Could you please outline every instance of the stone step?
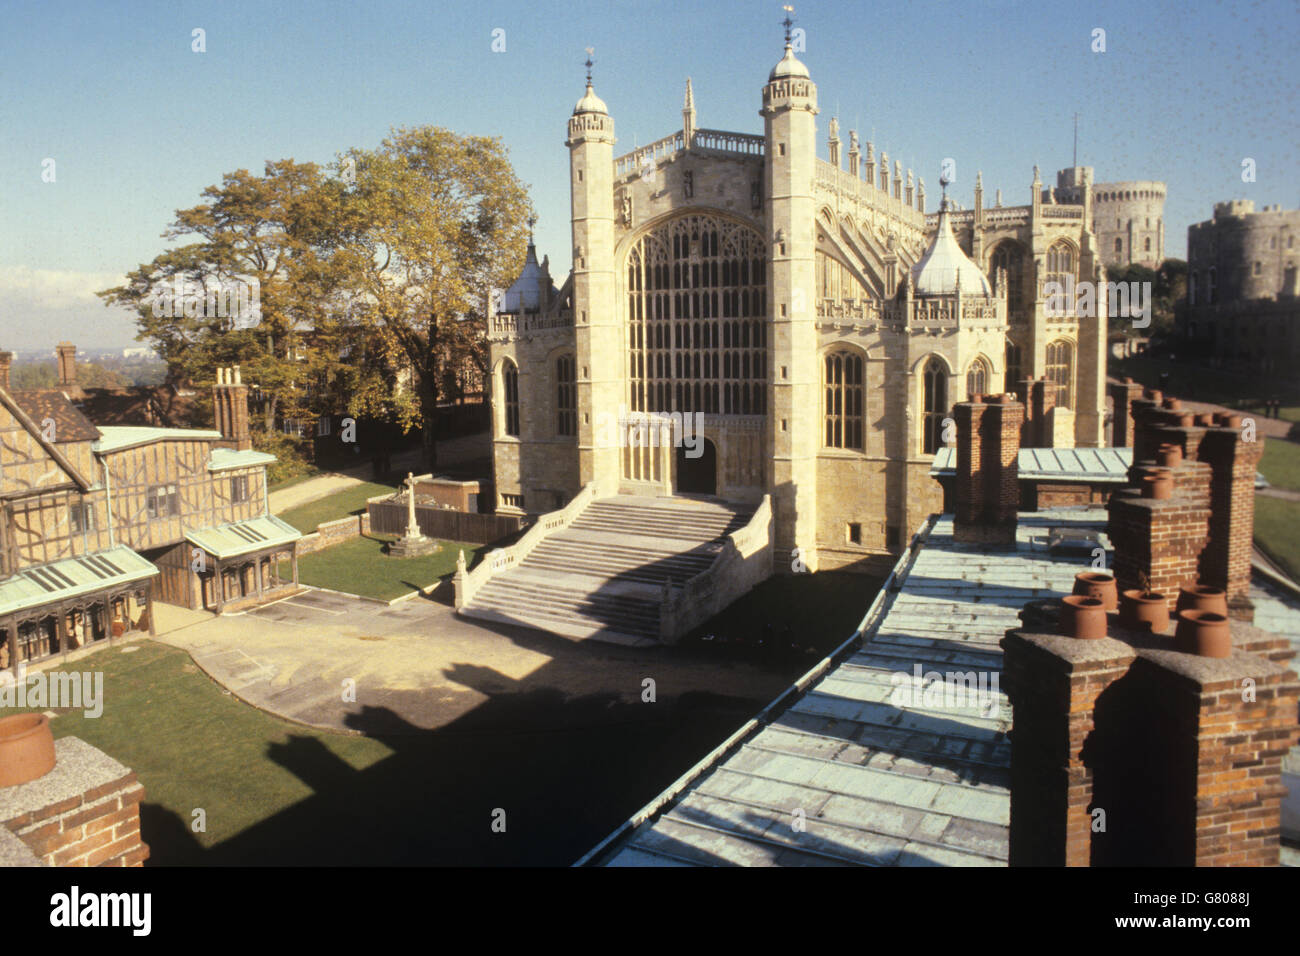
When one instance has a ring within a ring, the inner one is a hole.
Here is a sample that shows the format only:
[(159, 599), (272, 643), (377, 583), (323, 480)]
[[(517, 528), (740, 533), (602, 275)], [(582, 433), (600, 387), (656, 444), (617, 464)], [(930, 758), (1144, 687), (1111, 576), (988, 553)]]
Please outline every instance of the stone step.
[(518, 566), (489, 580), (461, 612), (469, 616), (528, 626), (566, 636), (593, 637), (622, 643), (651, 644), (659, 639), (661, 587), (668, 578), (679, 584), (710, 568), (723, 545), (721, 538), (749, 522), (753, 508), (735, 510), (709, 502), (623, 496), (591, 502), (569, 527), (545, 538)]

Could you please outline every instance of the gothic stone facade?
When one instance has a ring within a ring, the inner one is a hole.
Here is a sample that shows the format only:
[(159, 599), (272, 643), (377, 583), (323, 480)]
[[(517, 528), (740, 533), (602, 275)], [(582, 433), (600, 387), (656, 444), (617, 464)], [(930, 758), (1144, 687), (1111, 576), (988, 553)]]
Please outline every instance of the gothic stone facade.
[[(969, 393), (1000, 392), (1021, 378), (1048, 376), (1058, 385), (1054, 443), (1094, 448), (1104, 443), (1105, 319), (1048, 315), (1041, 287), (1052, 278), (1105, 279), (1091, 229), (1092, 194), (1084, 184), (1078, 205), (1056, 204), (1035, 173), (1028, 206), (986, 209), (950, 214), (959, 243), (994, 285), (992, 296), (973, 288), (942, 297), (913, 296), (910, 276), (929, 243), (924, 183), (851, 134), (847, 170), (842, 165), (837, 123), (830, 122), (829, 162), (817, 157), (817, 88), (789, 50), (761, 92), (762, 136), (697, 128), (689, 81), (681, 131), (615, 159), (614, 120), (589, 86), (569, 121), (573, 270), (558, 290), (534, 259), (489, 322), (497, 508), (534, 514), (555, 509), (592, 481), (598, 495), (704, 493), (748, 503), (772, 494), (776, 517), (776, 569), (790, 569), (793, 548), (809, 568), (876, 567), (891, 560), (928, 514), (942, 509), (941, 487), (928, 475), (934, 452), (952, 434), (943, 421)], [(701, 413), (703, 444), (698, 458), (609, 426), (621, 418), (655, 413)]]

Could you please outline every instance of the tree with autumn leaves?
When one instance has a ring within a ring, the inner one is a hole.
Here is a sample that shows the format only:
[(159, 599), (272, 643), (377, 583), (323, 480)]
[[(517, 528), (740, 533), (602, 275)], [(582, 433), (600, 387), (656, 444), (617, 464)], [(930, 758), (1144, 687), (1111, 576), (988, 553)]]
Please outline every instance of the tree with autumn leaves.
[[(436, 466), (436, 410), (444, 394), (449, 371), (470, 362), (486, 377), (486, 306), (489, 290), (507, 285), (524, 257), (531, 205), (499, 139), (460, 136), (439, 127), (394, 130), (376, 150), (349, 149), (327, 168), (288, 160), (267, 163), (262, 177), (240, 169), (204, 191), (204, 203), (179, 212), (163, 238), (195, 240), (166, 251), (129, 274), (124, 285), (99, 293), (106, 303), (130, 307), (137, 313), (140, 337), (157, 347), (175, 380), (203, 384), (214, 380), (217, 367), (240, 364), (245, 381), (257, 384), (264, 401), (265, 430), (273, 430), (276, 417), (305, 418), (342, 411), (354, 417), (421, 429), (426, 467)], [(261, 319), (249, 328), (223, 317), (155, 307), (157, 296), (179, 279), (197, 287), (256, 278)]]

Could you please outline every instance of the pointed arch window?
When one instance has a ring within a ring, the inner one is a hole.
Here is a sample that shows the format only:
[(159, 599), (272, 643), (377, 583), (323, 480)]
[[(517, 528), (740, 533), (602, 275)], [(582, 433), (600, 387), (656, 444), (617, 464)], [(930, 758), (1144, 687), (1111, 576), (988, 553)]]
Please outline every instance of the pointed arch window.
[[(1024, 259), (1019, 246), (1015, 242), (1005, 241), (997, 246), (990, 259), (990, 285), (996, 288), (1000, 271), (1004, 272), (1007, 287), (1008, 311), (1014, 316), (1024, 305), (1023, 279), (1024, 275)], [(997, 288), (999, 294), (1003, 291)]]
[(948, 378), (946, 368), (938, 358), (931, 358), (925, 365), (923, 373), (924, 394), (923, 431), (923, 453), (932, 454), (942, 447), (943, 420), (948, 411)]
[(1048, 249), (1046, 260), (1047, 281), (1053, 281), (1064, 282), (1066, 276), (1074, 276), (1076, 272), (1075, 256), (1073, 248), (1068, 242), (1058, 241)]
[(824, 385), (825, 401), (824, 414), (826, 447), (864, 450), (864, 363), (861, 355), (845, 350), (827, 354), (824, 364)]
[(987, 364), (983, 359), (976, 359), (968, 369), (966, 382), (967, 396), (968, 400), (975, 396), (988, 394), (991, 374)]
[(1008, 339), (1006, 346), (1006, 368), (1004, 384), (1004, 392), (1011, 393), (1016, 391), (1016, 384), (1022, 377), (1022, 358), (1020, 345)]
[(508, 359), (503, 366), (504, 416), (504, 427), (506, 436), (520, 437), (520, 414), (518, 368)]
[(1057, 391), (1055, 404), (1060, 407), (1072, 408), (1073, 347), (1069, 341), (1059, 340), (1049, 344), (1046, 351), (1046, 378), (1057, 386)]
[(576, 414), (577, 410), (575, 360), (573, 356), (560, 356), (556, 361), (557, 413), (556, 433), (560, 436), (575, 436), (577, 432), (576, 427)]

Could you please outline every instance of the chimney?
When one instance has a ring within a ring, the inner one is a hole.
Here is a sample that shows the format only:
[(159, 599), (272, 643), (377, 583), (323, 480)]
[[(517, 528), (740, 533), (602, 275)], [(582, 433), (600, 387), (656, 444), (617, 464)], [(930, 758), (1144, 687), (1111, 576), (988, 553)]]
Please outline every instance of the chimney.
[(1021, 431), (1021, 447), (1048, 448), (1053, 446), (1053, 437), (1051, 413), (1055, 405), (1057, 390), (1055, 384), (1047, 381), (1045, 377), (1037, 379), (1025, 379), (1016, 384), (1017, 397), (1025, 409), (1025, 416)]
[(13, 357), (13, 353), (8, 351), (0, 351), (0, 389), (10, 390), (10, 373)]
[(1211, 515), (1208, 541), (1201, 556), (1200, 571), (1201, 583), (1224, 589), (1227, 593), (1230, 616), (1249, 622), (1254, 620), (1254, 607), (1248, 596), (1252, 561), (1256, 470), (1263, 453), (1263, 441), (1246, 441), (1243, 436), (1241, 415), (1220, 414), (1214, 427), (1206, 428), (1197, 450), (1198, 458), (1211, 467)]
[(67, 341), (59, 343), (55, 348), (58, 368), (59, 387), (71, 387), (76, 385), (76, 373), (75, 364), (76, 346)]
[(957, 541), (993, 545), (1014, 545), (1019, 501), (1018, 463), (1019, 441), (1024, 407), (1010, 395), (995, 395), (958, 403), (953, 407), (957, 430), (957, 470), (954, 489), (954, 536)]
[[(1113, 493), (1108, 503), (1109, 517), (1107, 531), (1114, 548), (1113, 568), (1120, 591), (1141, 588), (1165, 594), (1172, 613), (1180, 587), (1212, 582), (1200, 581), (1200, 558), (1209, 538), (1211, 514), (1211, 467), (1196, 457), (1205, 429), (1191, 425), (1192, 415), (1182, 412), (1176, 399), (1164, 402), (1174, 408), (1157, 407), (1153, 398), (1132, 402), (1136, 415), (1133, 463), (1129, 471), (1129, 485)], [(1181, 461), (1165, 465), (1156, 459), (1160, 445), (1174, 445), (1181, 451)], [(1170, 478), (1171, 487), (1160, 488), (1162, 475)]]
[(236, 365), (230, 368), (217, 368), (217, 380), (213, 387), (213, 396), (215, 427), (224, 437), (213, 444), (219, 447), (225, 447), (237, 450), (248, 450), (252, 448), (248, 409), (248, 387), (242, 384), (240, 367)]
[(1109, 388), (1113, 401), (1112, 447), (1133, 447), (1134, 437), (1134, 414), (1133, 403), (1143, 396), (1143, 386), (1126, 377), (1123, 382), (1115, 382), (1110, 384)]
[[(1244, 440), (1241, 416), (1220, 413), (1214, 425), (1197, 425), (1176, 399), (1165, 399), (1159, 407), (1154, 399), (1159, 393), (1148, 393), (1146, 398), (1130, 402), (1135, 416), (1134, 461), (1129, 473), (1130, 486), (1112, 495), (1108, 530), (1116, 549), (1114, 565), (1121, 589), (1140, 586), (1144, 575), (1150, 588), (1175, 599), (1178, 588), (1199, 583), (1227, 591), (1230, 617), (1248, 622), (1253, 620), (1253, 607), (1248, 597), (1253, 546), (1254, 474), (1263, 451), (1262, 443)], [(1161, 466), (1157, 459), (1161, 445), (1173, 445), (1180, 451), (1182, 460), (1168, 470), (1173, 480), (1172, 496), (1167, 499), (1145, 497), (1136, 489)]]
[(1274, 866), (1279, 864), (1283, 758), (1295, 737), (1300, 681), (1275, 652), (1276, 637), (1244, 623), (1228, 622), (1233, 648), (1226, 657), (1207, 657), (1176, 648), (1173, 623), (1160, 633), (1133, 630), (1119, 614), (1109, 613), (1106, 637), (1082, 639), (1054, 632), (1038, 604), (1026, 605), (1022, 627), (1009, 630), (1003, 640), (1003, 685), (1013, 706), (1009, 856), (1010, 865), (1077, 866)]

